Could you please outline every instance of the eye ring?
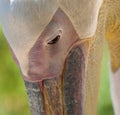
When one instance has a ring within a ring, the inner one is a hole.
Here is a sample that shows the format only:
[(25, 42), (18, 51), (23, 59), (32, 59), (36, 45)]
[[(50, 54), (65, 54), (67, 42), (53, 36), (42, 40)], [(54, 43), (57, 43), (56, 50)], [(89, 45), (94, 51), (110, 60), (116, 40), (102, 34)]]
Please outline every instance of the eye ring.
[(51, 45), (56, 44), (59, 40), (61, 36), (59, 35), (57, 35), (54, 39), (50, 40), (47, 44)]
[(55, 33), (49, 36), (51, 37), (47, 38), (46, 43), (48, 45), (54, 45), (61, 39), (63, 31), (61, 30), (63, 29), (58, 29), (60, 30), (55, 31)]

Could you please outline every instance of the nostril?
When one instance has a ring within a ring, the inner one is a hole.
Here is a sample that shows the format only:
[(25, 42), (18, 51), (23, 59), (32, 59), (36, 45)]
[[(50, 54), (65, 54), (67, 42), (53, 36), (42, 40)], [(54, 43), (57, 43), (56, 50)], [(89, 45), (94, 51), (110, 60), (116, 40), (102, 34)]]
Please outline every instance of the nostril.
[(50, 45), (54, 44), (58, 42), (60, 38), (60, 35), (57, 35), (55, 38), (48, 42), (49, 46)]

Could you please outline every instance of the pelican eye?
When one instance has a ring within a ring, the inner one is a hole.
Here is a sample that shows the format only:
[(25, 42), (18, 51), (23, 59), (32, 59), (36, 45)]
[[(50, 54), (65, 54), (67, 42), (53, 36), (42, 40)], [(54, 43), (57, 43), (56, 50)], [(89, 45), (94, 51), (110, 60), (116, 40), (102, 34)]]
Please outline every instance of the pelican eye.
[(55, 38), (48, 42), (49, 46), (50, 45), (54, 44), (58, 42), (60, 38), (60, 35), (57, 35)]

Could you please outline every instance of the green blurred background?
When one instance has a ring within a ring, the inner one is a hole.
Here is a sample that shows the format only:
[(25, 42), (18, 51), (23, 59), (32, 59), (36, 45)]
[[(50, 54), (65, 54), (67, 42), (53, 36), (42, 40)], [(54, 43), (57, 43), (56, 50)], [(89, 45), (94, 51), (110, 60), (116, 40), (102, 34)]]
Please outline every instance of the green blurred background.
[[(1, 29), (0, 27), (0, 115), (30, 115), (28, 103), (27, 96), (25, 90), (24, 84), (19, 70), (12, 58), (9, 50), (5, 39)], [(110, 93), (109, 79), (108, 66), (108, 52), (105, 44), (104, 50), (104, 54), (102, 64), (101, 82), (99, 97), (98, 104), (98, 115), (114, 115), (112, 106), (111, 102)]]

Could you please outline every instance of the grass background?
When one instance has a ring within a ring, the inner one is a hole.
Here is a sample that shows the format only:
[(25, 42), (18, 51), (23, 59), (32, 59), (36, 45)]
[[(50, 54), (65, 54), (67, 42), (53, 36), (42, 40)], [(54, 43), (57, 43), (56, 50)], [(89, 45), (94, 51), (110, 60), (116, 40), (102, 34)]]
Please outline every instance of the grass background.
[[(12, 58), (5, 39), (0, 27), (0, 115), (30, 115), (28, 103), (27, 96), (25, 90), (25, 89), (20, 72), (18, 68), (14, 62)], [(108, 66), (108, 52), (106, 46), (105, 44), (104, 53), (102, 64), (101, 81), (99, 97), (98, 104), (98, 115), (114, 115), (112, 106), (111, 102), (110, 93), (109, 79)]]

